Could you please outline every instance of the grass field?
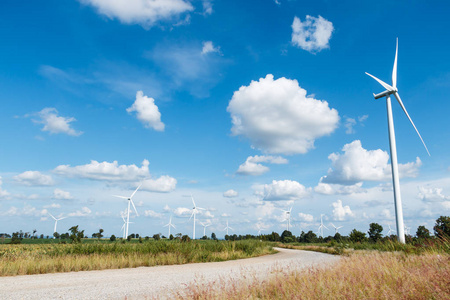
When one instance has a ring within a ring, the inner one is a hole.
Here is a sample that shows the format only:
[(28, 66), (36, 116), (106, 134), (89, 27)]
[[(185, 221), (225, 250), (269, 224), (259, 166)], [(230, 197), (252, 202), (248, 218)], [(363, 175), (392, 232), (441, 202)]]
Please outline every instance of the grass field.
[(259, 256), (275, 252), (270, 244), (257, 241), (240, 241), (232, 242), (207, 240), (209, 241), (194, 241), (186, 242), (162, 240), (157, 241), (151, 240), (140, 243), (103, 242), (70, 244), (34, 244), (0, 245), (0, 276), (7, 276), (61, 272), (95, 270), (125, 268), (147, 266), (181, 264), (197, 262), (209, 262), (229, 260)]
[(312, 269), (305, 271), (280, 271), (274, 275), (269, 280), (261, 282), (255, 281), (249, 284), (234, 282), (231, 287), (224, 282), (219, 282), (206, 286), (190, 286), (185, 294), (179, 299), (304, 299), (450, 299), (450, 255), (446, 253), (407, 254), (403, 252), (385, 252), (373, 250), (357, 250), (342, 258), (338, 264), (328, 269)]

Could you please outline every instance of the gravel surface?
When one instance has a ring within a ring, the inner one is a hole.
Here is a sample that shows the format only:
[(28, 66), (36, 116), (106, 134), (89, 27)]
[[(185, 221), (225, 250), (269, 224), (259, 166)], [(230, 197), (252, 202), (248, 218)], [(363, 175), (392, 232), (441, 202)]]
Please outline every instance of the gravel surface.
[(145, 298), (170, 299), (173, 293), (182, 291), (188, 284), (205, 284), (220, 280), (232, 281), (239, 280), (265, 279), (278, 270), (296, 269), (328, 266), (338, 261), (340, 257), (321, 253), (287, 249), (276, 248), (280, 253), (260, 257), (221, 262), (135, 268), (131, 269), (120, 269), (96, 271), (89, 271), (18, 276), (12, 277), (0, 277), (0, 299), (140, 299)]

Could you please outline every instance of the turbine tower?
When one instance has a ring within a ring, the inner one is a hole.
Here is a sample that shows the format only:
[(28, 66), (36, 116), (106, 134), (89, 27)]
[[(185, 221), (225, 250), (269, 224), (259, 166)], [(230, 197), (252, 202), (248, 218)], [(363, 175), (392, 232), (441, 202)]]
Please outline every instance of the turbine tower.
[(193, 203), (193, 207), (191, 216), (189, 220), (193, 217), (192, 216), (194, 217), (193, 228), (193, 238), (195, 241), (195, 227), (196, 219), (196, 215), (198, 212), (198, 210), (207, 210), (203, 208), (201, 208), (196, 206), (193, 196), (191, 194), (191, 198)]
[[(67, 218), (68, 217), (55, 218), (52, 214), (48, 213), (55, 221), (54, 229), (54, 233), (57, 232), (57, 222), (60, 220)], [(56, 238), (55, 236), (54, 238)]]
[(167, 224), (162, 227), (168, 227), (169, 231), (168, 236), (169, 239), (170, 237), (171, 228), (172, 226), (175, 230), (176, 227), (171, 223), (172, 217), (173, 216), (171, 216), (168, 224)]
[(129, 223), (130, 207), (130, 203), (131, 203), (137, 216), (139, 216), (134, 203), (132, 199), (135, 194), (141, 186), (143, 184), (141, 183), (137, 188), (131, 195), (132, 196), (128, 197), (115, 195), (112, 196), (128, 200), (127, 217), (125, 229), (125, 234), (124, 238), (127, 238), (128, 236), (128, 232), (130, 221)]
[(291, 212), (293, 207), (292, 207), (288, 210), (282, 210), (286, 215), (286, 219), (283, 221), (287, 221), (287, 231), (291, 230), (290, 229), (290, 224), (291, 226), (290, 222)]
[(328, 231), (328, 229), (324, 224), (323, 226), (323, 222), (322, 220), (323, 214), (321, 214), (321, 223), (318, 229), (318, 234), (324, 238), (323, 232), (323, 228), (327, 229)]
[(391, 86), (372, 75), (366, 72), (366, 74), (374, 79), (386, 89), (384, 92), (374, 95), (375, 100), (386, 96), (386, 101), (388, 120), (389, 139), (390, 145), (391, 163), (394, 197), (397, 231), (398, 241), (405, 244), (405, 238), (403, 216), (401, 197), (399, 180), (397, 156), (396, 144), (392, 111), (390, 95), (393, 94), (411, 123), (423, 144), (428, 154), (430, 154), (420, 134), (409, 115), (399, 96), (397, 86), (397, 68), (398, 46), (398, 38), (397, 40), (396, 51), (392, 75), (392, 86)]

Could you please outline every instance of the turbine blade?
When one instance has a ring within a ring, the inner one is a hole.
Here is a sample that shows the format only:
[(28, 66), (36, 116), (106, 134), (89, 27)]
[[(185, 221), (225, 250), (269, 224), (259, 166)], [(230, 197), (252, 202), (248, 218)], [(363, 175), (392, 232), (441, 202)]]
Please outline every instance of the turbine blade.
[(198, 210), (207, 210), (205, 208), (197, 207), (195, 208)]
[(195, 213), (194, 209), (189, 219), (189, 222), (192, 218), (192, 217)]
[(196, 207), (196, 205), (193, 197), (191, 194), (191, 199), (193, 203), (194, 207), (195, 209)]
[(366, 72), (364, 73), (366, 74), (374, 79), (383, 86), (386, 90), (390, 91), (394, 91), (395, 89), (391, 86), (384, 82), (372, 75)]
[(429, 156), (431, 156), (426, 145), (421, 136), (418, 130), (413, 122), (406, 109), (402, 102), (400, 97), (398, 93), (396, 92), (395, 91), (394, 95), (396, 98), (398, 102), (402, 108), (409, 120), (413, 126), (415, 130), (423, 144)]
[(134, 203), (132, 199), (131, 201), (131, 197), (129, 201), (131, 202), (131, 203), (135, 211), (137, 216), (139, 216), (139, 215), (137, 211)]
[(112, 195), (112, 196), (124, 199), (127, 199), (128, 201), (128, 197), (115, 195)]
[(397, 84), (397, 66), (398, 48), (398, 39), (397, 37), (396, 50), (396, 51), (394, 63), (392, 77), (392, 82), (393, 88), (396, 88)]
[(172, 224), (170, 224), (172, 227), (176, 229), (176, 226)]
[(133, 197), (138, 190), (142, 185), (142, 183), (141, 183), (132, 194), (130, 197), (131, 199)]
[(165, 225), (162, 227), (166, 227), (172, 224), (170, 224), (170, 223)]
[(54, 220), (57, 220), (52, 214), (48, 213)]

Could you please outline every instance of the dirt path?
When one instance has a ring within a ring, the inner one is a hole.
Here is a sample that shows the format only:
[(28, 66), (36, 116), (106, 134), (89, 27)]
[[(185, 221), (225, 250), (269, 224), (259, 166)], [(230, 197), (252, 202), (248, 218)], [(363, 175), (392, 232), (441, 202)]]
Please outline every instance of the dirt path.
[(200, 284), (209, 283), (219, 280), (248, 280), (252, 278), (265, 279), (276, 270), (282, 268), (299, 269), (314, 266), (327, 266), (338, 261), (339, 257), (321, 253), (277, 248), (280, 253), (254, 258), (220, 262), (179, 265), (93, 271), (18, 276), (12, 277), (0, 277), (0, 299), (134, 299), (149, 298), (168, 299), (172, 293), (183, 290), (187, 285), (195, 282)]

